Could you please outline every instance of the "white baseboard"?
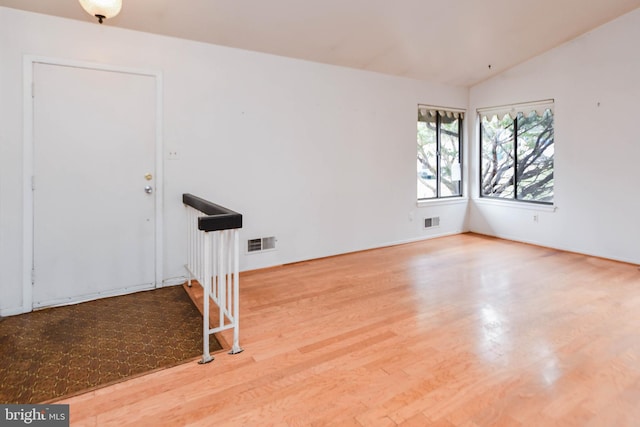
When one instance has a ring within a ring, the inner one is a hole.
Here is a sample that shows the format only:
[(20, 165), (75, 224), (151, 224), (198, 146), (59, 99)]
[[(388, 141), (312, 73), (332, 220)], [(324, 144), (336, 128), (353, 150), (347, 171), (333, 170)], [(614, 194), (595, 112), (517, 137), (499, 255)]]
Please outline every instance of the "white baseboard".
[[(116, 290), (110, 292), (86, 295), (70, 299), (67, 298), (48, 301), (45, 303), (47, 307), (70, 305), (90, 301), (99, 298), (103, 298), (124, 295), (135, 292), (155, 289), (146, 285), (142, 285), (142, 286)], [(21, 307), (16, 307), (12, 308), (0, 308), (0, 317), (7, 317), (26, 313), (30, 311), (26, 311)], [(160, 287), (181, 285), (188, 280), (185, 276), (165, 279)], [(42, 307), (34, 307), (37, 309)]]
[(636, 265), (640, 265), (639, 260), (635, 260), (623, 257), (617, 257), (606, 254), (589, 252), (575, 248), (560, 245), (556, 246), (551, 246), (542, 242), (534, 240), (511, 236), (511, 235), (499, 233), (489, 234), (484, 232), (472, 231), (470, 232), (481, 235), (484, 235), (510, 241), (528, 244), (561, 251), (568, 252), (615, 261)]
[(185, 276), (182, 276), (178, 277), (170, 278), (163, 280), (162, 285), (164, 287), (181, 285), (187, 281), (189, 279)]
[(20, 307), (10, 308), (6, 308), (0, 309), (0, 317), (7, 317), (16, 315), (23, 314), (23, 309), (21, 305)]
[(104, 298), (124, 295), (136, 292), (154, 289), (154, 287), (147, 284), (135, 286), (119, 289), (106, 292), (87, 294), (71, 298), (66, 298), (54, 299), (42, 302), (37, 305), (34, 304), (34, 309), (37, 309), (50, 307), (70, 305), (94, 300)]
[(451, 236), (465, 233), (465, 230), (456, 230), (437, 234), (431, 234), (414, 238), (400, 240), (392, 242), (387, 243), (380, 246), (380, 248), (405, 244), (428, 240), (443, 237)]

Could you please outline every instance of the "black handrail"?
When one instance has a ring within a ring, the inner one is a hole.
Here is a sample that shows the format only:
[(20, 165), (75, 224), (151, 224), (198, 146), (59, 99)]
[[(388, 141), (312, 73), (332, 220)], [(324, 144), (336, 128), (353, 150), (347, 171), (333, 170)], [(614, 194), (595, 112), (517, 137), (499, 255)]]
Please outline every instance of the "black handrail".
[(190, 206), (202, 212), (208, 216), (198, 217), (198, 229), (205, 232), (242, 228), (242, 215), (225, 207), (213, 203), (188, 193), (183, 194), (183, 204)]

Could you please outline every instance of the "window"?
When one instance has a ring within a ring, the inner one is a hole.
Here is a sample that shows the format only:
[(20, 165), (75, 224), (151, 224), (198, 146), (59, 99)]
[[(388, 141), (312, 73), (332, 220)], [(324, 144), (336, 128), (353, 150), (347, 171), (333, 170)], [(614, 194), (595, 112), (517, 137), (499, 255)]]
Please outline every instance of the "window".
[(443, 110), (436, 107), (419, 106), (418, 110), (417, 133), (417, 196), (418, 200), (462, 196), (461, 173), (461, 145), (462, 125), (464, 113), (460, 111)]
[(514, 105), (495, 109), (479, 109), (481, 120), (480, 129), (481, 149), (480, 196), (485, 197), (552, 204), (554, 195), (554, 125), (553, 101)]

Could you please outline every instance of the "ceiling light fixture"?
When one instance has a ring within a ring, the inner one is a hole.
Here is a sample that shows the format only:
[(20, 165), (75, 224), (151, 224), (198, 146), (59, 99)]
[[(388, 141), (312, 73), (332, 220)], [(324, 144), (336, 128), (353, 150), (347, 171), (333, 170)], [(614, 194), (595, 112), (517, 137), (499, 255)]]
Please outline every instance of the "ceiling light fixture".
[(104, 19), (115, 17), (120, 11), (122, 6), (122, 0), (78, 0), (81, 5), (89, 14), (98, 18), (99, 23), (102, 24)]

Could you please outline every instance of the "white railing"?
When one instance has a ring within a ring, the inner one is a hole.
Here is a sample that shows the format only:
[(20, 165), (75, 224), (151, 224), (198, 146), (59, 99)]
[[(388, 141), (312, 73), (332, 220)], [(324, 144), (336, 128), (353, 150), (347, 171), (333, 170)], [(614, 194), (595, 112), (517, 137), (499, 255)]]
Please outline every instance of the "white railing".
[[(214, 359), (209, 353), (209, 335), (233, 328), (233, 343), (229, 354), (235, 354), (243, 351), (239, 344), (239, 229), (242, 223), (242, 215), (186, 193), (183, 198), (188, 218), (188, 244), (186, 269), (189, 275), (187, 284), (191, 286), (194, 280), (203, 287), (203, 357), (199, 363), (207, 363)], [(210, 302), (215, 303), (214, 307), (210, 307)]]

